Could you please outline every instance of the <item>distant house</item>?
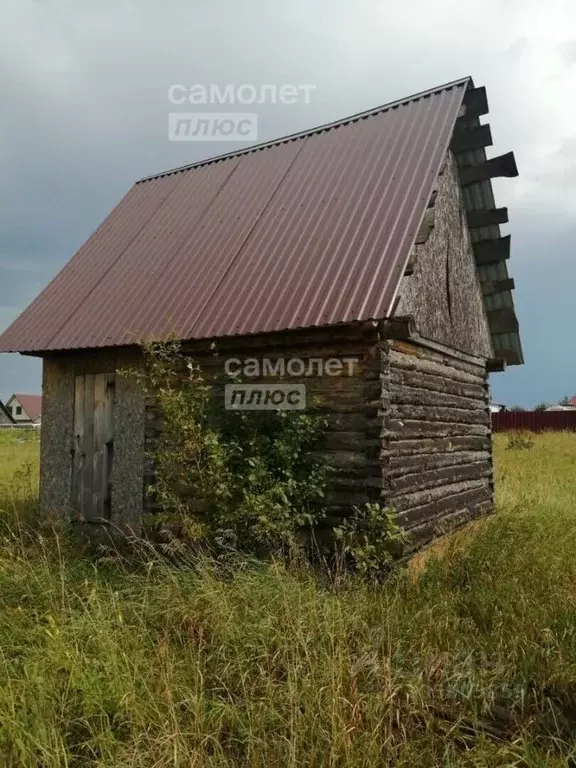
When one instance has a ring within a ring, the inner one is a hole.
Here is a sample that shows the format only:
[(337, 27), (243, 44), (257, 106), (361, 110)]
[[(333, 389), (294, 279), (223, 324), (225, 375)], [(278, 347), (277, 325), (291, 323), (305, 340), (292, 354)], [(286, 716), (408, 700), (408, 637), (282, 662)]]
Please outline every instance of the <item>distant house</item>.
[(563, 405), (559, 404), (557, 405), (553, 405), (546, 408), (546, 411), (550, 412), (557, 411), (576, 411), (576, 405)]
[(38, 395), (20, 394), (16, 393), (7, 401), (6, 408), (11, 417), (16, 424), (40, 424), (42, 409), (42, 396)]
[[(524, 362), (507, 268), (511, 235), (501, 235), (499, 225), (508, 221), (507, 208), (496, 208), (490, 179), (518, 175), (513, 153), (487, 159), (485, 148), (493, 143), (489, 126), (478, 119), (488, 112), (486, 92), (464, 79), (289, 137), (154, 175), (138, 182), (50, 285), (0, 337), (0, 352), (18, 352), (43, 357), (45, 397), (41, 449), (41, 508), (136, 528), (146, 507), (149, 468), (145, 457), (161, 428), (161, 415), (150, 411), (138, 381), (117, 372), (142, 366), (140, 340), (178, 337), (186, 352), (216, 376), (230, 361), (269, 386), (284, 368), (326, 416), (325, 450), (335, 468), (325, 498), (331, 521), (370, 501), (392, 506), (417, 545), (493, 509), (489, 372)], [(253, 391), (246, 403), (260, 405), (261, 392)], [(217, 341), (218, 359), (210, 352)]]
[(506, 406), (502, 404), (492, 403), (490, 405), (490, 409), (491, 413), (496, 413), (501, 412), (506, 410)]
[(9, 426), (15, 424), (10, 413), (0, 400), (0, 427)]
[(546, 410), (549, 411), (576, 411), (576, 396), (571, 398), (560, 403), (549, 406)]

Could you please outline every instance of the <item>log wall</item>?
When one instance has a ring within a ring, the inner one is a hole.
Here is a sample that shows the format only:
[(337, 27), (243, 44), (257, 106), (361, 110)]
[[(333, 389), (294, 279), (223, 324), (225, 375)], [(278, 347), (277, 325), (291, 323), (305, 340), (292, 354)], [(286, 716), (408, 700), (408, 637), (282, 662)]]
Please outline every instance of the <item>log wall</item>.
[[(338, 375), (243, 378), (245, 383), (300, 383), (306, 386), (307, 411), (324, 416), (328, 425), (321, 449), (333, 467), (326, 498), (328, 530), (353, 508), (374, 501), (395, 507), (401, 524), (412, 533), (415, 547), (492, 508), (492, 466), (487, 376), (483, 360), (421, 340), (403, 341), (387, 337), (392, 331), (384, 325), (370, 324), (221, 340), (214, 351), (209, 342), (188, 343), (184, 351), (200, 365), (208, 381), (217, 381), (229, 357), (275, 361), (280, 357), (305, 361), (338, 358), (357, 358), (350, 376), (347, 368)], [(74, 410), (74, 382), (77, 375), (117, 372), (142, 365), (142, 358), (137, 349), (58, 356), (45, 360), (46, 417), (42, 432), (42, 509), (47, 512), (70, 509)], [(114, 523), (137, 530), (143, 508), (151, 509), (148, 496), (142, 490), (154, 479), (149, 454), (156, 447), (162, 426), (158, 413), (131, 378), (118, 374), (114, 426), (115, 435), (111, 518)]]
[[(375, 324), (300, 331), (221, 340), (213, 350), (208, 343), (190, 342), (185, 345), (185, 352), (199, 365), (206, 380), (216, 382), (224, 374), (226, 359), (234, 358), (244, 363), (247, 359), (270, 360), (273, 365), (281, 357), (287, 361), (293, 358), (301, 359), (308, 365), (308, 361), (350, 358), (358, 359), (350, 376), (346, 367), (340, 375), (267, 377), (243, 377), (243, 384), (304, 384), (306, 388), (307, 412), (323, 416), (328, 423), (321, 451), (335, 471), (330, 474), (326, 496), (327, 517), (326, 524), (329, 528), (356, 505), (363, 506), (367, 501), (380, 499), (383, 485), (380, 459), (382, 434), (382, 384), (380, 374), (382, 362), (379, 346), (379, 331)], [(145, 448), (148, 455), (154, 451), (161, 432), (161, 421), (151, 401), (147, 403), (145, 425)], [(148, 457), (145, 469), (145, 486), (153, 482), (153, 465)], [(146, 511), (153, 511), (149, 497), (146, 503)]]
[(492, 456), (490, 429), (489, 394), (486, 369), (483, 360), (466, 356), (456, 356), (404, 341), (391, 341), (382, 353), (389, 394), (385, 417), (382, 457), (386, 502), (395, 508), (400, 523), (412, 533), (414, 545), (419, 545), (445, 533), (475, 517), (491, 511), (493, 503)]

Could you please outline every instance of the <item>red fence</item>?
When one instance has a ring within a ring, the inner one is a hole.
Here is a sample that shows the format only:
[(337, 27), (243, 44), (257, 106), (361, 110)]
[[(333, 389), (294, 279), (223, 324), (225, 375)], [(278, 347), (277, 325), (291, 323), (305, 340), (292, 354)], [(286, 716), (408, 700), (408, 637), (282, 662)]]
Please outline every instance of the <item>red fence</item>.
[(556, 431), (561, 431), (565, 430), (576, 431), (576, 411), (504, 411), (491, 414), (493, 431), (525, 430), (537, 432), (549, 430)]

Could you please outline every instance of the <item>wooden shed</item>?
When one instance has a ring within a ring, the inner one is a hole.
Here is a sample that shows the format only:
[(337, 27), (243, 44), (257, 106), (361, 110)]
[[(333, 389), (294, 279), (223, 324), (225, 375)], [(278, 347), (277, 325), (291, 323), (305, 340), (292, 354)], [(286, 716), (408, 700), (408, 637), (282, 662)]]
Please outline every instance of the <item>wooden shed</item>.
[[(490, 127), (479, 120), (488, 110), (486, 91), (466, 78), (322, 127), (141, 179), (45, 290), (0, 338), (0, 350), (41, 356), (44, 362), (41, 491), (42, 510), (79, 513), (90, 519), (137, 527), (145, 502), (146, 449), (156, 440), (158, 426), (136, 381), (116, 375), (118, 370), (143, 364), (138, 342), (175, 334), (199, 363), (214, 373), (231, 363), (251, 373), (253, 383), (267, 382), (281, 371), (292, 383), (304, 386), (309, 406), (325, 412), (329, 426), (324, 446), (336, 469), (327, 495), (331, 514), (338, 515), (369, 500), (392, 505), (417, 542), (424, 542), (490, 509), (493, 503), (489, 373), (523, 361), (507, 266), (511, 236), (500, 234), (508, 209), (495, 207), (491, 178), (518, 175), (512, 153), (487, 160), (485, 148), (492, 143)], [(219, 356), (210, 354), (216, 341)]]

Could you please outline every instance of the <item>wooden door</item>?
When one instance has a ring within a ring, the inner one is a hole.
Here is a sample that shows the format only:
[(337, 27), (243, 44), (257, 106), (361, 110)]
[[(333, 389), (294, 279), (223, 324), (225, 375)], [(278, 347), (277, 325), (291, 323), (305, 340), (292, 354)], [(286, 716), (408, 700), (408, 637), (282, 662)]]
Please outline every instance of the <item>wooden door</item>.
[(88, 374), (75, 377), (74, 439), (71, 500), (73, 509), (88, 521), (95, 521), (99, 519), (110, 519), (111, 513), (112, 487), (111, 488), (114, 447), (114, 404), (115, 378), (114, 374)]

